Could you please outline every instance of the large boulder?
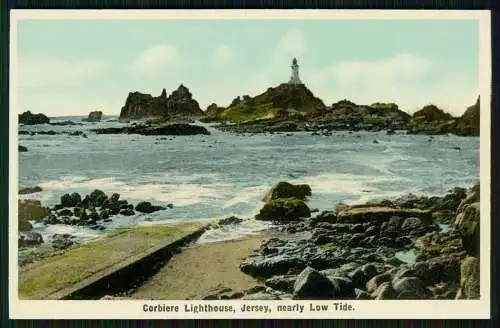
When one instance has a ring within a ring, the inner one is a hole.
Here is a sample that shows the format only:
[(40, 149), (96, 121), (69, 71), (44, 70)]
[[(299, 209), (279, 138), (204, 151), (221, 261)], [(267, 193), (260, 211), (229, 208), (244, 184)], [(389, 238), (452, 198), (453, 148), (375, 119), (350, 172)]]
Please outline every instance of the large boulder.
[(480, 97), (478, 97), (476, 103), (468, 108), (464, 113), (458, 120), (453, 132), (458, 135), (469, 136), (480, 136)]
[(273, 256), (256, 259), (245, 261), (240, 264), (240, 270), (245, 273), (255, 277), (263, 278), (267, 278), (271, 277), (275, 275), (284, 275), (294, 271), (302, 270), (305, 266), (304, 261), (297, 256), (276, 255), (278, 256)]
[(455, 227), (458, 232), (462, 238), (463, 247), (469, 254), (474, 255), (478, 255), (479, 251), (480, 237), (480, 204), (479, 202), (473, 203), (464, 207), (462, 212), (457, 215), (455, 222)]
[(293, 295), (295, 299), (311, 299), (315, 300), (322, 299), (331, 299), (334, 297), (334, 293), (335, 287), (332, 281), (311, 267), (307, 267), (300, 273), (295, 282)]
[(86, 121), (91, 122), (100, 122), (103, 114), (102, 111), (94, 111), (90, 112), (86, 120)]
[(50, 123), (50, 119), (42, 113), (36, 114), (31, 113), (30, 111), (27, 111), (19, 115), (19, 123), (22, 124), (27, 125), (46, 124)]
[(392, 285), (394, 290), (398, 296), (398, 299), (426, 299), (430, 297), (429, 291), (426, 289), (425, 285), (421, 280), (416, 277), (401, 277), (401, 278), (393, 280)]
[(98, 207), (102, 205), (107, 199), (108, 198), (106, 194), (102, 191), (98, 189), (96, 189), (90, 193), (88, 197), (89, 203), (91, 205), (95, 207)]
[(306, 184), (294, 185), (287, 182), (280, 182), (271, 188), (271, 189), (266, 195), (262, 201), (268, 202), (272, 200), (283, 198), (295, 198), (303, 200), (308, 196), (311, 196), (311, 190), (310, 186)]
[(72, 207), (76, 206), (80, 204), (82, 200), (80, 194), (76, 193), (69, 194), (65, 194), (62, 196), (61, 197), (61, 206), (64, 207)]
[(43, 243), (44, 242), (42, 237), (40, 233), (30, 232), (19, 232), (18, 239), (18, 247), (22, 248), (23, 247), (31, 247), (39, 245)]
[(309, 208), (304, 201), (294, 198), (286, 198), (284, 199), (277, 199), (267, 202), (256, 217), (257, 220), (272, 221), (286, 222), (298, 220), (302, 218), (306, 218), (310, 217), (311, 213)]
[(154, 206), (149, 202), (141, 202), (136, 205), (135, 210), (139, 212), (146, 213), (151, 213), (162, 210), (165, 210), (165, 207), (159, 206)]
[(383, 221), (389, 221), (393, 217), (407, 218), (414, 217), (419, 218), (425, 222), (430, 221), (430, 213), (429, 211), (414, 209), (401, 209), (379, 206), (366, 206), (368, 207), (348, 208), (340, 211), (337, 216), (337, 222), (342, 223), (357, 223)]
[(480, 299), (480, 262), (479, 258), (473, 257), (468, 257), (461, 263), (461, 271), (460, 284), (461, 298), (466, 299)]

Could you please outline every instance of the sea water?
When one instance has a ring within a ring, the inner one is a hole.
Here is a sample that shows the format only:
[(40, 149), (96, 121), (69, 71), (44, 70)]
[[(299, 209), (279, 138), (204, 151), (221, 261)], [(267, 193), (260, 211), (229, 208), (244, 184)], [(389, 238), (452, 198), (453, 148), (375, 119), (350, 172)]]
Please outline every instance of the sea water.
[[(338, 131), (329, 136), (317, 136), (307, 132), (287, 134), (233, 134), (217, 130), (209, 124), (195, 123), (207, 127), (211, 135), (175, 136), (105, 135), (94, 134), (90, 129), (125, 125), (116, 121), (116, 117), (106, 117), (102, 122), (71, 126), (58, 126), (42, 125), (19, 127), (25, 131), (83, 131), (88, 137), (61, 135), (19, 135), (19, 144), (28, 147), (28, 152), (19, 153), (19, 187), (42, 186), (43, 192), (19, 197), (42, 200), (43, 205), (50, 206), (57, 204), (64, 193), (78, 192), (83, 196), (95, 189), (100, 189), (109, 194), (117, 192), (130, 203), (148, 201), (155, 205), (173, 204), (173, 208), (150, 214), (139, 214), (129, 217), (119, 215), (106, 225), (107, 231), (120, 227), (142, 224), (148, 225), (167, 224), (192, 220), (212, 220), (234, 215), (247, 220), (236, 228), (219, 229), (204, 239), (208, 241), (232, 238), (242, 234), (248, 234), (263, 228), (266, 224), (251, 219), (263, 205), (262, 198), (273, 184), (280, 181), (310, 184), (312, 191), (309, 206), (321, 210), (330, 209), (340, 202), (349, 204), (400, 196), (408, 192), (427, 195), (442, 195), (455, 186), (470, 187), (479, 180), (479, 137), (409, 135), (403, 134), (388, 135), (384, 132), (358, 132)], [(66, 232), (83, 239), (103, 233), (83, 227), (61, 226), (44, 226), (39, 224), (34, 227), (46, 238), (55, 233)], [(51, 122), (70, 120), (81, 123), (82, 117), (52, 117)]]

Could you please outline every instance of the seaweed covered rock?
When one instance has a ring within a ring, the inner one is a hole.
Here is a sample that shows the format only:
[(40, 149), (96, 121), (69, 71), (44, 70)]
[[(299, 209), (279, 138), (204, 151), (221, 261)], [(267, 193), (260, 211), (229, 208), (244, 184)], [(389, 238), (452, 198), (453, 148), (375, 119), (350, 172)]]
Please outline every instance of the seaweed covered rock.
[(35, 201), (25, 200), (18, 202), (18, 226), (20, 231), (27, 231), (32, 229), (32, 224), (28, 221), (40, 221), (46, 217), (50, 216), (50, 209), (46, 207), (42, 207), (40, 201)]
[(463, 247), (469, 254), (474, 255), (478, 255), (479, 251), (480, 238), (480, 204), (478, 201), (477, 203), (473, 203), (464, 207), (462, 211), (457, 216), (455, 222), (455, 227), (462, 238)]
[(358, 223), (374, 221), (387, 221), (394, 217), (408, 218), (415, 217), (420, 219), (425, 222), (430, 221), (430, 215), (429, 211), (414, 209), (401, 209), (379, 206), (368, 206), (364, 207), (349, 207), (339, 212), (337, 216), (337, 222), (342, 223)]
[(459, 298), (466, 299), (480, 299), (480, 262), (479, 258), (471, 257), (467, 257), (462, 263), (460, 268), (461, 270), (460, 287), (460, 291)]
[(294, 185), (290, 183), (286, 182), (280, 182), (271, 188), (271, 189), (266, 195), (263, 200), (263, 201), (267, 202), (273, 200), (281, 198), (294, 198), (304, 200), (307, 196), (311, 196), (311, 190), (310, 186), (306, 184)]
[(272, 200), (266, 203), (255, 218), (258, 220), (271, 221), (276, 221), (283, 222), (299, 220), (303, 218), (307, 218), (310, 217), (311, 213), (309, 208), (304, 201), (294, 198), (285, 198), (283, 199), (278, 199)]

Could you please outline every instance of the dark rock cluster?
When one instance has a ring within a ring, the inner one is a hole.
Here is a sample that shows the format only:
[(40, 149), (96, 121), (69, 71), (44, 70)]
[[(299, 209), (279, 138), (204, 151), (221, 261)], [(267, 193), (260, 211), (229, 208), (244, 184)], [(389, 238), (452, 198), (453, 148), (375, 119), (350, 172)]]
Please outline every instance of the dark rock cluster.
[(50, 119), (42, 113), (36, 114), (31, 113), (31, 111), (27, 111), (19, 115), (19, 124), (27, 125), (46, 124), (50, 123)]
[[(83, 226), (87, 226), (95, 230), (105, 230), (104, 223), (112, 221), (112, 216), (120, 214), (126, 216), (134, 215), (138, 212), (147, 214), (167, 209), (166, 207), (153, 205), (149, 202), (139, 202), (135, 207), (126, 200), (121, 200), (119, 193), (114, 193), (109, 196), (100, 190), (96, 189), (89, 194), (83, 197), (78, 193), (65, 194), (61, 196), (60, 203), (51, 208), (43, 207), (39, 201), (28, 200), (20, 201), (18, 205), (19, 211), (19, 247), (25, 247), (34, 246), (44, 242), (42, 237), (39, 233), (31, 231), (33, 227), (30, 221), (41, 222), (44, 224), (62, 224)], [(72, 236), (66, 235), (54, 235), (52, 242), (52, 246), (57, 249), (61, 249), (73, 245)], [(167, 207), (172, 208), (171, 203)]]
[(122, 127), (103, 128), (91, 130), (98, 134), (129, 134), (152, 135), (195, 135), (200, 134), (207, 135), (211, 133), (204, 127), (190, 124), (178, 123), (172, 124), (167, 124), (156, 126), (147, 125), (139, 124)]
[[(469, 190), (457, 188), (442, 197), (419, 197), (411, 194), (397, 199), (354, 206), (340, 204), (335, 208), (308, 219), (286, 218), (287, 214), (273, 220), (279, 223), (269, 238), (265, 240), (257, 254), (241, 262), (240, 270), (262, 281), (268, 289), (266, 293), (285, 299), (447, 299), (479, 297), (479, 262), (478, 258), (479, 236), (479, 204), (478, 185)], [(449, 213), (445, 215), (446, 220), (441, 220), (441, 211), (452, 211), (455, 221), (449, 221)]]
[(161, 117), (167, 119), (171, 117), (182, 116), (201, 116), (205, 113), (201, 110), (197, 101), (193, 99), (192, 95), (186, 87), (181, 84), (177, 90), (173, 91), (171, 95), (167, 97), (166, 89), (163, 89), (161, 95), (157, 97), (154, 97), (149, 94), (145, 94), (138, 92), (131, 92), (128, 96), (125, 105), (121, 108), (120, 119), (139, 119), (153, 117)]

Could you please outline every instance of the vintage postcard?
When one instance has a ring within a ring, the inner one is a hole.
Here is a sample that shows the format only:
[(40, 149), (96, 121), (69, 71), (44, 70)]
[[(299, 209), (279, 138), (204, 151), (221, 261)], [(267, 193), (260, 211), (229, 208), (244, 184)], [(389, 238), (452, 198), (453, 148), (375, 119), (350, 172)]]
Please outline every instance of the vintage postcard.
[(491, 70), (490, 16), (488, 11), (167, 11), (15, 10), (11, 12), (10, 57), (10, 318), (114, 318), (118, 319), (205, 318), (488, 318), (490, 314), (490, 101)]

